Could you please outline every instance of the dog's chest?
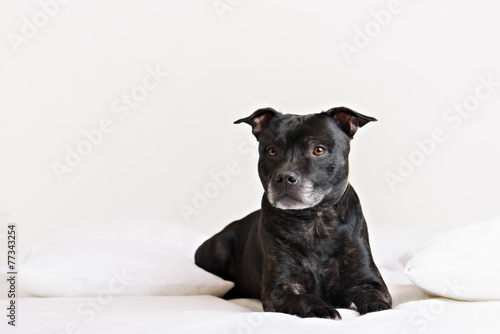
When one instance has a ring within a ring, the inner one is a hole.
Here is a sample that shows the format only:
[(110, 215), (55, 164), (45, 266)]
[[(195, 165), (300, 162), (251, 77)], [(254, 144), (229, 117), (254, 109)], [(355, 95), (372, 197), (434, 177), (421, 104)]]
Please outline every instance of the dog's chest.
[(308, 225), (304, 225), (297, 237), (300, 241), (296, 250), (295, 256), (297, 267), (297, 271), (302, 273), (306, 278), (307, 285), (306, 289), (321, 294), (324, 286), (331, 282), (337, 281), (340, 273), (340, 259), (346, 243), (348, 239), (348, 235), (342, 224), (336, 221), (324, 221), (319, 219)]
[(315, 219), (304, 223), (295, 231), (295, 237), (301, 248), (310, 253), (320, 256), (334, 255), (338, 250), (342, 242), (344, 232), (340, 222), (336, 219), (330, 219), (319, 217)]

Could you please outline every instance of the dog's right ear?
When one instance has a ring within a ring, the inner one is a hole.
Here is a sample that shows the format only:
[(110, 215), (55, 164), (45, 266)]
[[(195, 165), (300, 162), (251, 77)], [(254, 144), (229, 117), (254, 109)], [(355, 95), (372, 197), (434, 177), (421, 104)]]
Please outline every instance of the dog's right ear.
[(336, 107), (330, 109), (324, 113), (333, 117), (335, 121), (338, 125), (348, 136), (352, 138), (359, 128), (360, 128), (367, 124), (368, 122), (377, 121), (375, 118), (361, 114), (350, 109), (345, 107)]
[(252, 132), (257, 139), (260, 132), (267, 127), (272, 119), (276, 115), (280, 113), (272, 108), (268, 107), (266, 108), (262, 108), (257, 110), (251, 115), (245, 118), (240, 119), (234, 122), (234, 124), (238, 124), (244, 122), (252, 126)]

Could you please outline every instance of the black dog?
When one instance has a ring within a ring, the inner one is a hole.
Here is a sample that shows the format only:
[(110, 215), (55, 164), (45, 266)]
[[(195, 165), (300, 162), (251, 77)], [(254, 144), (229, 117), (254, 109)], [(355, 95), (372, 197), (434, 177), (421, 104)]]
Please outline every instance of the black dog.
[(265, 311), (283, 312), (304, 317), (341, 318), (335, 307), (350, 307), (353, 302), (361, 314), (391, 308), (391, 296), (372, 258), (366, 224), (358, 197), (349, 182), (348, 156), (350, 149), (350, 141), (358, 128), (376, 119), (358, 113), (344, 107), (337, 107), (321, 113), (302, 116), (282, 114), (271, 108), (259, 109), (250, 116), (236, 121), (250, 124), (259, 144), (258, 172), (265, 191), (262, 200), (262, 209), (234, 222), (200, 246), (195, 255), (196, 264), (206, 270), (235, 283), (235, 287), (224, 296), (225, 298), (250, 297), (261, 299)]

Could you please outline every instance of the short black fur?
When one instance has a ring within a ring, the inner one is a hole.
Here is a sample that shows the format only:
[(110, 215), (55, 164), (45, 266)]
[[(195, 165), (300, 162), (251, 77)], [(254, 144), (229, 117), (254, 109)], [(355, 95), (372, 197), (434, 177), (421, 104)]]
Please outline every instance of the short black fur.
[(391, 308), (391, 296), (372, 258), (366, 224), (358, 197), (349, 181), (348, 155), (350, 150), (350, 142), (358, 128), (376, 119), (358, 113), (344, 107), (337, 107), (321, 113), (302, 116), (296, 115), (284, 115), (271, 108), (259, 109), (248, 117), (235, 121), (249, 123), (259, 143), (259, 175), (265, 191), (263, 196), (261, 209), (231, 224), (200, 246), (195, 255), (196, 265), (227, 280), (233, 281), (236, 286), (223, 297), (228, 298), (251, 297), (261, 299), (265, 311), (283, 312), (304, 317), (321, 317), (339, 319), (340, 315), (336, 309), (350, 307), (353, 302), (361, 314)]

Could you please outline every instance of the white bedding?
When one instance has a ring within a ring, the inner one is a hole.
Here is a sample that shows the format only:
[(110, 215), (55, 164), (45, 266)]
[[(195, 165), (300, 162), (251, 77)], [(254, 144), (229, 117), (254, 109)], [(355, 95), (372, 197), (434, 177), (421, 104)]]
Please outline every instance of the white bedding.
[(338, 321), (326, 319), (304, 319), (286, 314), (261, 312), (261, 307), (259, 301), (248, 299), (241, 299), (228, 301), (212, 296), (114, 296), (97, 311), (93, 312), (89, 304), (93, 299), (88, 297), (46, 298), (27, 297), (18, 299), (18, 325), (14, 329), (6, 325), (5, 317), (0, 326), (2, 333), (94, 333), (121, 333), (245, 333), (385, 333), (500, 333), (500, 301), (482, 302), (463, 302), (442, 298), (430, 298), (420, 289), (411, 284), (400, 270), (388, 270), (382, 267), (381, 269), (394, 299), (394, 309), (360, 316), (356, 311), (348, 309), (338, 309), (344, 319)]
[(320, 333), (324, 332), (355, 333), (500, 333), (500, 302), (477, 302), (471, 303), (442, 299), (419, 300), (398, 305), (392, 310), (368, 314), (360, 317), (354, 310), (339, 309), (344, 320), (314, 319), (302, 319), (288, 314), (253, 312), (248, 308), (212, 296), (144, 296), (140, 297), (116, 297), (93, 317), (90, 313), (77, 313), (79, 306), (88, 302), (83, 298), (24, 298), (19, 301), (19, 322), (15, 329), (8, 328), (3, 320), (2, 333), (79, 333), (116, 333), (274, 333)]
[[(17, 296), (17, 327), (7, 326), (6, 308), (8, 302), (5, 283), (0, 285), (0, 308), (4, 310), (0, 322), (0, 333), (46, 334), (75, 333), (107, 334), (114, 333), (240, 333), (244, 334), (263, 333), (379, 333), (383, 334), (438, 333), (496, 333), (500, 333), (500, 301), (468, 302), (430, 296), (410, 281), (404, 273), (404, 265), (415, 250), (419, 241), (427, 238), (427, 234), (413, 231), (378, 228), (370, 229), (372, 249), (376, 261), (393, 298), (393, 309), (360, 316), (354, 309), (338, 309), (344, 320), (318, 319), (314, 318), (304, 319), (286, 314), (263, 312), (259, 301), (250, 299), (224, 300), (215, 296), (203, 295), (181, 296), (104, 295), (96, 304), (95, 292), (82, 290), (82, 297), (75, 296), (38, 298), (24, 292)], [(112, 224), (106, 225), (116, 240), (136, 240), (135, 250), (144, 249), (154, 260), (134, 264), (129, 270), (146, 267), (159, 263), (173, 274), (179, 265), (169, 266), (162, 263), (164, 256), (159, 251), (156, 258), (142, 242), (161, 244), (166, 252), (192, 258), (187, 260), (193, 266), (192, 255), (201, 238), (180, 225), (149, 223), (147, 230), (149, 234), (141, 237), (131, 228), (116, 229)], [(47, 281), (39, 286), (24, 285), (42, 293), (54, 290), (50, 284), (60, 284), (61, 279), (71, 279), (80, 282), (85, 271), (81, 272), (70, 270), (65, 278), (61, 272), (57, 280)], [(43, 247), (38, 246), (31, 249), (18, 278), (21, 285), (28, 280), (29, 273), (27, 263), (42, 256)], [(143, 285), (142, 291), (161, 291), (145, 287), (152, 282), (148, 280), (135, 280), (135, 284)], [(103, 226), (97, 238), (111, 242)], [(45, 253), (47, 263), (52, 264), (57, 261)], [(122, 259), (124, 263), (134, 263), (129, 255)], [(75, 251), (80, 251), (80, 246), (75, 242)], [(193, 289), (192, 294), (198, 294), (200, 289)], [(87, 261), (98, 261), (97, 256)], [(47, 265), (48, 271), (51, 272), (51, 265)], [(83, 266), (72, 266), (78, 270)], [(119, 263), (118, 258), (111, 262)], [(60, 267), (67, 267), (59, 262)], [(121, 243), (113, 243), (116, 247)], [(178, 284), (176, 278), (173, 283)]]

